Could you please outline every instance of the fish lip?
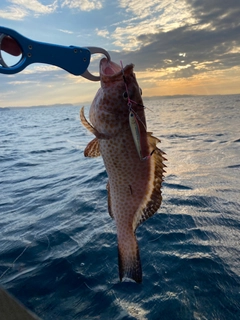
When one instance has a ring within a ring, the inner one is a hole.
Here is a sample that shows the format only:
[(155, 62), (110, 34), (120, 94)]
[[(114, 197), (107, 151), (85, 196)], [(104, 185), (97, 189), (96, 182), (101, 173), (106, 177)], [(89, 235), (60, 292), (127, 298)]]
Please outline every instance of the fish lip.
[(112, 79), (114, 78), (118, 78), (120, 75), (122, 78), (123, 72), (124, 74), (126, 73), (131, 72), (134, 67), (134, 65), (133, 64), (129, 64), (127, 65), (123, 68), (119, 65), (116, 63), (105, 58), (102, 58), (100, 62), (100, 76), (106, 78)]

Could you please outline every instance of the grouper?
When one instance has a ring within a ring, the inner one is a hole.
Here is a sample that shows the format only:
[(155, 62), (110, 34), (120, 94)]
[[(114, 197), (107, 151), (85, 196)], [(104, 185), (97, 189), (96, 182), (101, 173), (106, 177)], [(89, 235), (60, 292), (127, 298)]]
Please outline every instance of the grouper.
[(115, 220), (117, 232), (118, 248), (118, 261), (120, 282), (125, 277), (132, 279), (139, 283), (142, 283), (142, 270), (138, 245), (135, 234), (137, 227), (155, 213), (159, 209), (162, 200), (161, 191), (161, 186), (163, 179), (165, 154), (157, 146), (160, 140), (147, 131), (146, 121), (141, 89), (140, 89), (133, 71), (135, 65), (131, 64), (124, 67), (104, 58), (100, 62), (100, 75), (101, 85), (91, 105), (89, 113), (89, 123), (84, 114), (84, 106), (79, 113), (82, 124), (96, 137), (86, 146), (84, 153), (85, 157), (93, 157), (102, 156), (108, 177), (107, 189), (108, 195), (108, 210), (111, 217)]

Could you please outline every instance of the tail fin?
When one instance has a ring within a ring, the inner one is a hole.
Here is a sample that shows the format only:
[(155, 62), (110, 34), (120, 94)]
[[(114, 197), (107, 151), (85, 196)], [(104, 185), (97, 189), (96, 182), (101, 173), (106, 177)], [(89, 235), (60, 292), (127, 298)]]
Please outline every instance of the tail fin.
[(127, 239), (118, 239), (118, 254), (119, 276), (121, 282), (124, 276), (132, 279), (138, 283), (142, 283), (142, 271), (139, 251), (137, 241), (134, 233), (132, 231), (130, 236), (129, 233)]

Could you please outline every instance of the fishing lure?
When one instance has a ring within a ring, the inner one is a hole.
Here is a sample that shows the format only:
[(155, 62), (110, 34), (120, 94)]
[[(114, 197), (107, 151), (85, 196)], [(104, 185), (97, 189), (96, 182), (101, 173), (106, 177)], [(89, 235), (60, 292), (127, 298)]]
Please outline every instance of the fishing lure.
[(133, 138), (136, 148), (137, 151), (140, 159), (142, 160), (143, 159), (141, 143), (140, 130), (138, 122), (136, 118), (136, 117), (132, 111), (130, 111), (129, 114), (129, 123)]

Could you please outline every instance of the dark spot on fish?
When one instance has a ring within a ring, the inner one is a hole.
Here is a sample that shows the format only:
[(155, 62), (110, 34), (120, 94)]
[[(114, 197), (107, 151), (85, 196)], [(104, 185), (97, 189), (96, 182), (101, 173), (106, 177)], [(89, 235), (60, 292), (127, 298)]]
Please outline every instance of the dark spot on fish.
[(130, 194), (133, 195), (133, 193), (131, 185), (130, 186), (129, 184)]
[(124, 101), (125, 100), (129, 99), (128, 98), (128, 94), (126, 90), (123, 94)]

